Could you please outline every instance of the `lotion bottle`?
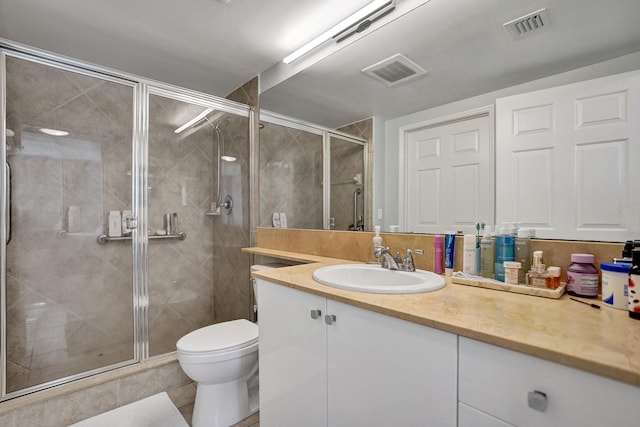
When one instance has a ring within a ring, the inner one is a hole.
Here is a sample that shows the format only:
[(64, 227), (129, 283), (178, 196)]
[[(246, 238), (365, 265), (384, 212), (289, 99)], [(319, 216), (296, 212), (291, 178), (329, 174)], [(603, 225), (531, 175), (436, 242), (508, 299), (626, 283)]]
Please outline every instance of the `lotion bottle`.
[(379, 263), (379, 260), (375, 256), (374, 252), (377, 247), (383, 247), (383, 240), (380, 234), (381, 227), (378, 225), (374, 226), (375, 234), (372, 239), (368, 254), (367, 263)]
[(480, 273), (482, 277), (494, 279), (494, 265), (495, 253), (494, 242), (491, 236), (491, 226), (485, 226), (484, 233), (480, 243), (481, 250)]
[(434, 238), (433, 259), (434, 273), (439, 274), (443, 273), (443, 235), (435, 235)]
[(632, 260), (633, 259), (632, 266), (629, 272), (628, 285), (628, 307), (629, 317), (631, 318), (640, 320), (640, 250), (633, 250)]
[(121, 220), (122, 222), (120, 211), (110, 211), (108, 218), (108, 233), (109, 237), (122, 237), (122, 225)]
[(479, 272), (477, 271), (476, 258), (476, 236), (472, 234), (464, 235), (463, 252), (463, 273), (475, 275)]

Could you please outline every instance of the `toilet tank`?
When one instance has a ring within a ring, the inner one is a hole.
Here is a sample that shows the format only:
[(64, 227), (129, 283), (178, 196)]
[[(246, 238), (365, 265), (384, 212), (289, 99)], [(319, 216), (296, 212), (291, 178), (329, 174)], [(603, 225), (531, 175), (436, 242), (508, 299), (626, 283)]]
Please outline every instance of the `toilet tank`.
[[(275, 262), (268, 263), (252, 265), (250, 268), (251, 273), (258, 271), (290, 266), (290, 264), (287, 264)], [(257, 311), (259, 302), (257, 284), (256, 280), (252, 276), (251, 281), (253, 288), (255, 302), (253, 307), (254, 313), (254, 321), (258, 322), (257, 321)]]

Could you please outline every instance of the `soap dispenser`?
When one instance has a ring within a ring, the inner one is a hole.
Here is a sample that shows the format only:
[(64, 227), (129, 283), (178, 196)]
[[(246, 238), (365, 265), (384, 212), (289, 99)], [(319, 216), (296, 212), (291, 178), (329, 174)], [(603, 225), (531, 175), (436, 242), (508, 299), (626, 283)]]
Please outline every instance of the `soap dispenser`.
[(371, 243), (367, 257), (367, 263), (379, 263), (379, 260), (375, 256), (374, 252), (377, 247), (383, 247), (383, 240), (380, 234), (381, 227), (377, 225), (374, 228), (375, 234), (372, 239)]

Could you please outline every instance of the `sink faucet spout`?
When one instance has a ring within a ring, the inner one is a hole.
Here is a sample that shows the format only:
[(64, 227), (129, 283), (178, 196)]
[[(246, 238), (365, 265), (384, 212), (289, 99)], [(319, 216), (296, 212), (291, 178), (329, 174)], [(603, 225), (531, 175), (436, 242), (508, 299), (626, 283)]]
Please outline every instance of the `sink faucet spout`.
[(376, 247), (374, 251), (374, 255), (378, 258), (383, 257), (382, 263), (382, 267), (391, 270), (399, 270), (399, 266), (395, 258), (391, 254), (389, 247), (385, 247), (379, 246), (381, 247)]

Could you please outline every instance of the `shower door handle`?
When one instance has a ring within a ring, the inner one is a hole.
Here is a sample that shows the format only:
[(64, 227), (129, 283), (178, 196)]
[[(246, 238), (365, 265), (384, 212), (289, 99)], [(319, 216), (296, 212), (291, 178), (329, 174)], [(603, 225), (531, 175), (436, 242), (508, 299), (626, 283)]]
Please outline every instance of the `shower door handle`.
[(5, 196), (4, 203), (5, 201), (4, 211), (6, 216), (5, 219), (5, 235), (6, 245), (10, 244), (11, 238), (11, 175), (11, 170), (10, 166), (8, 162), (6, 162), (5, 188)]

